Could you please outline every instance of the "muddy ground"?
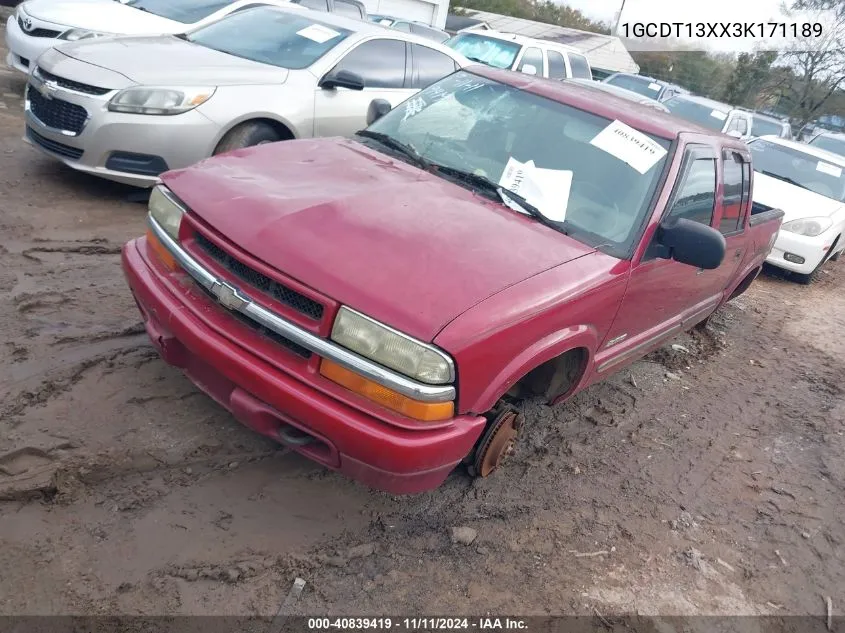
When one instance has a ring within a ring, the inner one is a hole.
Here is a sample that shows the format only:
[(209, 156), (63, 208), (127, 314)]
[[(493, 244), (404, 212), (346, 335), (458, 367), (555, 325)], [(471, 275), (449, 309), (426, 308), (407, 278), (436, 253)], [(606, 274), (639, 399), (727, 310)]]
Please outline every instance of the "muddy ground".
[[(0, 497), (0, 614), (275, 614), (297, 575), (308, 582), (295, 611), (306, 614), (454, 613), (587, 614), (822, 614), (829, 595), (836, 614), (845, 608), (845, 530), (842, 515), (845, 481), (845, 292), (845, 263), (831, 264), (809, 288), (771, 275), (760, 279), (702, 334), (685, 335), (669, 346), (558, 409), (529, 404), (527, 435), (501, 473), (477, 482), (458, 472), (434, 493), (399, 498), (371, 491), (281, 449), (244, 428), (156, 356), (145, 336), (119, 267), (119, 246), (143, 231), (145, 208), (126, 199), (131, 190), (70, 172), (22, 143), (22, 81), (0, 70)], [(452, 527), (467, 527), (478, 534), (470, 544), (452, 543)]]

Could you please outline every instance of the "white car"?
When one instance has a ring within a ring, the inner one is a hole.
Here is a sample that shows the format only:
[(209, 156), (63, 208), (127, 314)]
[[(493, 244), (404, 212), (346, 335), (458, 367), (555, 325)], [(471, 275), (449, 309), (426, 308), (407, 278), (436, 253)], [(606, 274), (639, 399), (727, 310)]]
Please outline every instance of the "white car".
[(825, 262), (838, 259), (845, 247), (845, 157), (801, 143), (772, 136), (764, 136), (748, 142), (755, 174), (753, 190), (752, 223), (754, 214), (773, 208), (783, 209), (785, 215), (774, 246), (766, 261), (770, 264), (797, 274), (800, 281), (808, 283)]
[(28, 73), (31, 66), (43, 52), (63, 42), (105, 35), (150, 35), (183, 33), (217, 20), (244, 7), (265, 4), (290, 6), (286, 0), (129, 0), (124, 2), (111, 0), (29, 0), (19, 5), (15, 13), (8, 18), (6, 29), (7, 65), (21, 72)]

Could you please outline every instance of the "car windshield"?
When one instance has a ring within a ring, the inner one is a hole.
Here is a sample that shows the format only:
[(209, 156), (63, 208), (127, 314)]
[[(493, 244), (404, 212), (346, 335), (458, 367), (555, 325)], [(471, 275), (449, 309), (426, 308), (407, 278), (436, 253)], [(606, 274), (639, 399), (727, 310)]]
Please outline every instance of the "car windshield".
[(674, 97), (664, 102), (664, 104), (671, 113), (682, 118), (693, 122), (712, 130), (721, 131), (728, 116), (728, 112), (718, 108), (714, 109), (712, 106), (701, 103), (680, 97)]
[(125, 4), (134, 8), (185, 24), (193, 24), (200, 21), (226, 6), (232, 4), (232, 0), (180, 0), (176, 2), (172, 0), (128, 0)]
[(662, 87), (661, 85), (647, 78), (629, 75), (616, 75), (608, 78), (605, 83), (629, 90), (653, 99), (657, 99)]
[(461, 53), (468, 59), (501, 69), (511, 69), (522, 46), (516, 43), (474, 33), (460, 33), (447, 41), (446, 45)]
[(845, 137), (839, 138), (831, 136), (821, 135), (823, 136), (818, 136), (811, 140), (809, 144), (815, 147), (835, 153), (841, 156), (845, 156)]
[(751, 135), (754, 136), (761, 136), (770, 135), (781, 136), (783, 132), (783, 124), (777, 121), (762, 118), (754, 114), (752, 118)]
[(845, 201), (845, 169), (841, 166), (796, 149), (763, 139), (756, 139), (748, 143), (752, 156), (752, 163), (755, 170), (769, 176), (788, 181), (821, 195), (840, 201)]
[(311, 65), (348, 36), (351, 31), (314, 20), (313, 12), (289, 12), (269, 7), (259, 7), (230, 15), (226, 18), (191, 33), (187, 39), (196, 44), (249, 60), (290, 69), (302, 69)]
[[(667, 158), (670, 141), (643, 134), (624, 124), (461, 70), (418, 93), (374, 123), (367, 131), (384, 135), (413, 150), (427, 163), (428, 168), (448, 179), (458, 171), (470, 176), (462, 182), (472, 190), (479, 177), (514, 191), (511, 166), (533, 162), (530, 169), (537, 168), (535, 184), (546, 204), (544, 215), (563, 219), (559, 227), (573, 238), (623, 258), (637, 238)], [(524, 197), (532, 206), (535, 202), (527, 193)], [(638, 164), (636, 169), (624, 160)]]

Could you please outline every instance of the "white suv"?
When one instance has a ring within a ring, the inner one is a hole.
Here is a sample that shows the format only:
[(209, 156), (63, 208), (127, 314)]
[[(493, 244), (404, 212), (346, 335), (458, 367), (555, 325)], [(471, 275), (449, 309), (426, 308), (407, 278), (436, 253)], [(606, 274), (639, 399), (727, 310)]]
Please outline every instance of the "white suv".
[(497, 68), (517, 71), (548, 78), (561, 80), (569, 78), (592, 79), (592, 71), (588, 59), (572, 47), (544, 40), (539, 40), (518, 35), (490, 30), (460, 32), (444, 43), (471, 60)]

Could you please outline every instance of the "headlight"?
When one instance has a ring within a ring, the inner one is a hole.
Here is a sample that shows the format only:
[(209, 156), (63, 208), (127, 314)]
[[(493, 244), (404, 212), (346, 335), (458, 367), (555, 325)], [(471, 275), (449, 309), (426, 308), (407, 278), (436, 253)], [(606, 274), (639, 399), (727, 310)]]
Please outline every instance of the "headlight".
[(163, 187), (160, 185), (153, 188), (151, 193), (148, 207), (150, 216), (176, 241), (178, 238), (178, 233), (184, 210), (177, 202), (166, 193)]
[(333, 324), (331, 339), (343, 346), (367, 358), (408, 376), (430, 384), (442, 384), (452, 382), (454, 378), (452, 361), (446, 354), (429, 345), (415, 340), (366, 316), (345, 307), (341, 307)]
[(108, 35), (109, 34), (82, 29), (78, 29), (70, 29), (59, 36), (59, 39), (70, 41), (75, 41), (100, 37)]
[(785, 223), (781, 226), (782, 230), (806, 236), (818, 236), (832, 226), (833, 222), (831, 218), (827, 217), (797, 219)]
[(152, 115), (174, 115), (188, 111), (207, 101), (214, 93), (216, 89), (212, 87), (175, 88), (159, 87), (132, 87), (120, 91), (109, 102), (108, 109), (117, 112)]

